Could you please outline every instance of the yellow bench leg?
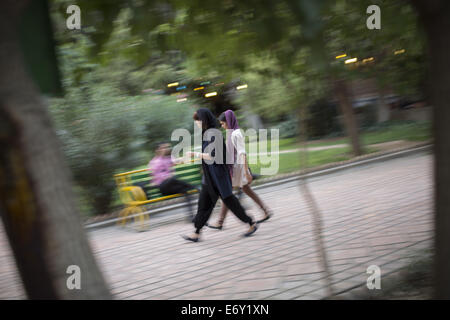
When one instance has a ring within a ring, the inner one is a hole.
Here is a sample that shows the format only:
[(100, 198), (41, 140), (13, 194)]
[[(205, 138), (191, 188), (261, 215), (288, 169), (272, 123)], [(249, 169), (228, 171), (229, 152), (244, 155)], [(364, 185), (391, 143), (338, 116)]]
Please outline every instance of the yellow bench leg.
[(127, 218), (130, 213), (130, 209), (132, 209), (131, 207), (127, 207), (127, 208), (122, 209), (119, 215), (120, 220), (118, 220), (117, 224), (123, 226), (126, 224)]
[(149, 220), (149, 215), (148, 213), (144, 213), (144, 210), (140, 207), (135, 207), (134, 209), (134, 213), (138, 215), (135, 216), (135, 223), (139, 226), (138, 229), (137, 227), (138, 231), (143, 231), (147, 229), (145, 225), (145, 221), (148, 220)]
[(147, 229), (146, 226), (146, 220), (149, 220), (149, 215), (148, 213), (144, 213), (144, 210), (139, 206), (129, 206), (131, 207), (124, 208), (119, 214), (119, 219), (116, 224), (123, 227), (127, 223), (130, 218), (131, 215), (136, 214), (135, 218), (134, 216), (134, 221), (137, 226), (138, 227), (134, 227), (139, 231), (143, 231)]

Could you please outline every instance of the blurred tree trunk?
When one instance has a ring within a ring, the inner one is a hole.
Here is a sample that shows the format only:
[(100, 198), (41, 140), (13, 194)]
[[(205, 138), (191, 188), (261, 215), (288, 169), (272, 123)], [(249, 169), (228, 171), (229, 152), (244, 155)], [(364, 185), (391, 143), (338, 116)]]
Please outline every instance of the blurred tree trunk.
[[(29, 298), (34, 299), (106, 299), (111, 297), (91, 250), (77, 210), (71, 183), (70, 173), (59, 147), (59, 143), (52, 127), (50, 117), (37, 89), (27, 73), (18, 39), (17, 28), (22, 11), (31, 1), (8, 0), (0, 2), (0, 190), (0, 212), (24, 287)], [(80, 268), (81, 289), (68, 290), (67, 281), (71, 274), (67, 274), (67, 268), (72, 265), (76, 265)]]
[(307, 105), (302, 105), (298, 110), (298, 125), (300, 129), (299, 135), (298, 137), (301, 148), (300, 154), (300, 168), (303, 172), (299, 180), (299, 188), (307, 206), (311, 214), (313, 223), (312, 224), (314, 239), (316, 245), (316, 249), (320, 258), (320, 265), (325, 275), (326, 291), (327, 298), (330, 299), (334, 297), (334, 291), (332, 281), (331, 270), (329, 265), (325, 242), (322, 214), (316, 201), (312, 191), (309, 187), (307, 179), (305, 176), (308, 170), (308, 148), (307, 139), (308, 135), (307, 128)]
[(378, 91), (377, 112), (377, 123), (381, 123), (389, 120), (390, 118), (390, 108), (388, 104), (387, 106), (386, 99), (386, 89), (385, 87), (380, 85), (379, 87), (378, 85)]
[(360, 145), (358, 127), (357, 120), (353, 108), (351, 101), (350, 91), (347, 84), (345, 80), (341, 79), (335, 79), (333, 80), (335, 95), (338, 100), (339, 107), (344, 119), (346, 132), (350, 139), (354, 156), (358, 156), (362, 154), (362, 150)]
[(414, 3), (424, 26), (427, 36), (429, 53), (430, 69), (429, 78), (430, 84), (431, 103), (433, 107), (434, 159), (435, 191), (434, 197), (435, 203), (435, 297), (439, 299), (450, 299), (450, 199), (449, 195), (450, 189), (450, 132), (449, 128), (450, 120), (450, 0), (415, 0)]

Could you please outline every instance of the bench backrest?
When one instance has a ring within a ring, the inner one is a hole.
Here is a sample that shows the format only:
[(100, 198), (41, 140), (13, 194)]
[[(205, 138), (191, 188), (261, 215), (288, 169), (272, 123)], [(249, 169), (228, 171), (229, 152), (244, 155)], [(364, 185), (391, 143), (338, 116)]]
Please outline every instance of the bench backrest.
[[(114, 177), (120, 194), (121, 187), (138, 186), (146, 190), (147, 199), (154, 199), (162, 196), (157, 187), (152, 184), (151, 170), (147, 169), (141, 169), (122, 173), (114, 175)], [(189, 164), (182, 164), (174, 167), (174, 173), (177, 178), (199, 187), (201, 184), (201, 164), (195, 163), (191, 163)]]

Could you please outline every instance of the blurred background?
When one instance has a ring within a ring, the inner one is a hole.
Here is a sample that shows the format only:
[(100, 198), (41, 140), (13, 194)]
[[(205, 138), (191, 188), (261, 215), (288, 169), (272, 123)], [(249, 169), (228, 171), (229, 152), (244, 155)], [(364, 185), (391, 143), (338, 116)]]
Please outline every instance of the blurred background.
[[(107, 214), (114, 204), (114, 181), (110, 178), (116, 173), (131, 170), (146, 164), (151, 157), (156, 143), (169, 140), (174, 128), (185, 128), (193, 132), (192, 114), (196, 107), (209, 107), (217, 116), (227, 109), (235, 110), (244, 128), (280, 128), (281, 150), (297, 150), (300, 109), (305, 107), (307, 139), (315, 146), (349, 145), (312, 153), (309, 159), (310, 165), (318, 165), (381, 150), (370, 145), (393, 141), (424, 141), (430, 139), (431, 108), (426, 97), (424, 36), (418, 27), (413, 9), (402, 2), (384, 7), (382, 30), (369, 30), (366, 25), (366, 3), (340, 2), (326, 6), (320, 20), (302, 25), (303, 17), (297, 17), (289, 4), (251, 5), (234, 8), (232, 3), (224, 4), (222, 20), (218, 20), (215, 5), (209, 8), (203, 3), (193, 4), (189, 14), (169, 3), (135, 2), (104, 6), (105, 13), (92, 4), (83, 11), (83, 30), (68, 31), (65, 24), (67, 3), (55, 1), (51, 6), (65, 96), (49, 100), (49, 109), (81, 193), (89, 195), (83, 212), (90, 214)], [(280, 174), (300, 169), (297, 152), (282, 154)], [(324, 41), (321, 51), (309, 45), (320, 41), (315, 33), (304, 45), (302, 31), (314, 33), (315, 23), (322, 24)], [(355, 126), (356, 143), (352, 145), (346, 135), (346, 116), (350, 118), (349, 126)], [(344, 98), (336, 94), (336, 81), (346, 89)], [(262, 16), (261, 20), (238, 15), (257, 13)], [(352, 115), (346, 115), (342, 104), (349, 104)], [(324, 60), (314, 61), (319, 54), (324, 56)]]
[[(23, 281), (30, 281), (25, 274), (37, 271), (28, 266), (36, 258), (20, 252), (29, 246), (21, 228), (40, 229), (30, 238), (35, 239), (33, 250), (49, 250), (38, 244), (48, 232), (69, 221), (80, 224), (80, 228), (62, 227), (67, 236), (84, 235), (81, 225), (116, 218), (124, 206), (113, 175), (146, 168), (158, 143), (170, 141), (172, 131), (182, 127), (193, 133), (192, 113), (199, 107), (209, 108), (216, 116), (228, 109), (234, 110), (243, 129), (279, 129), (279, 175), (295, 174), (361, 158), (433, 144), (441, 145), (443, 174), (440, 188), (448, 184), (446, 133), (433, 119), (446, 119), (434, 109), (444, 110), (448, 64), (440, 55), (448, 52), (443, 39), (430, 39), (437, 27), (443, 35), (450, 32), (445, 22), (450, 12), (445, 1), (359, 1), (353, 0), (321, 1), (179, 1), (115, 0), (43, 1), (37, 0), (2, 3), (5, 29), (2, 34), (2, 73), (12, 77), (2, 77), (2, 172), (2, 214), (9, 241), (17, 260)], [(81, 29), (69, 29), (68, 24), (74, 13), (66, 10), (73, 3), (80, 8)], [(40, 292), (32, 282), (27, 287), (28, 297), (38, 297)], [(43, 271), (49, 277), (63, 278), (65, 273), (49, 271), (43, 262)], [(448, 203), (442, 203), (443, 226), (448, 226)], [(446, 281), (437, 296), (448, 298), (450, 282)], [(55, 286), (50, 297), (69, 298)], [(107, 290), (99, 289), (88, 296), (109, 297)], [(436, 217), (440, 211), (438, 187), (435, 200)], [(253, 173), (259, 174), (262, 163), (250, 165)], [(378, 5), (380, 15), (366, 10), (370, 5)], [(28, 209), (30, 222), (18, 222)], [(370, 21), (379, 21), (380, 28), (369, 29)], [(448, 267), (448, 250), (443, 248), (443, 259)], [(75, 216), (74, 220), (60, 218), (65, 214)], [(306, 162), (302, 162), (301, 153), (307, 153)], [(429, 265), (429, 273), (440, 272)]]

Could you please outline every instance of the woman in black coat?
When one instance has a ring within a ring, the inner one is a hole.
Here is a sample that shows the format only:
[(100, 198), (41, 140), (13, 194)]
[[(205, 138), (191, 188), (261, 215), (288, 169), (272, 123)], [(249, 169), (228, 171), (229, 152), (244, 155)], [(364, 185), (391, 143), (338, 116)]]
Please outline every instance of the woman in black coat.
[[(232, 192), (232, 184), (229, 169), (226, 163), (226, 149), (224, 140), (222, 135), (218, 128), (218, 122), (210, 110), (205, 108), (200, 108), (195, 113), (193, 117), (196, 123), (202, 130), (202, 153), (195, 153), (189, 152), (188, 155), (193, 155), (202, 159), (202, 167), (203, 171), (202, 186), (199, 197), (197, 213), (194, 220), (195, 233), (190, 236), (182, 236), (187, 240), (197, 242), (200, 234), (200, 230), (204, 227), (212, 212), (219, 197), (220, 197), (229, 209), (242, 221), (250, 226), (244, 236), (249, 236), (257, 230), (257, 225), (252, 218), (248, 216), (239, 201)], [(213, 143), (215, 148), (211, 150), (211, 154), (206, 152), (211, 149)], [(215, 139), (222, 140), (216, 142)]]

